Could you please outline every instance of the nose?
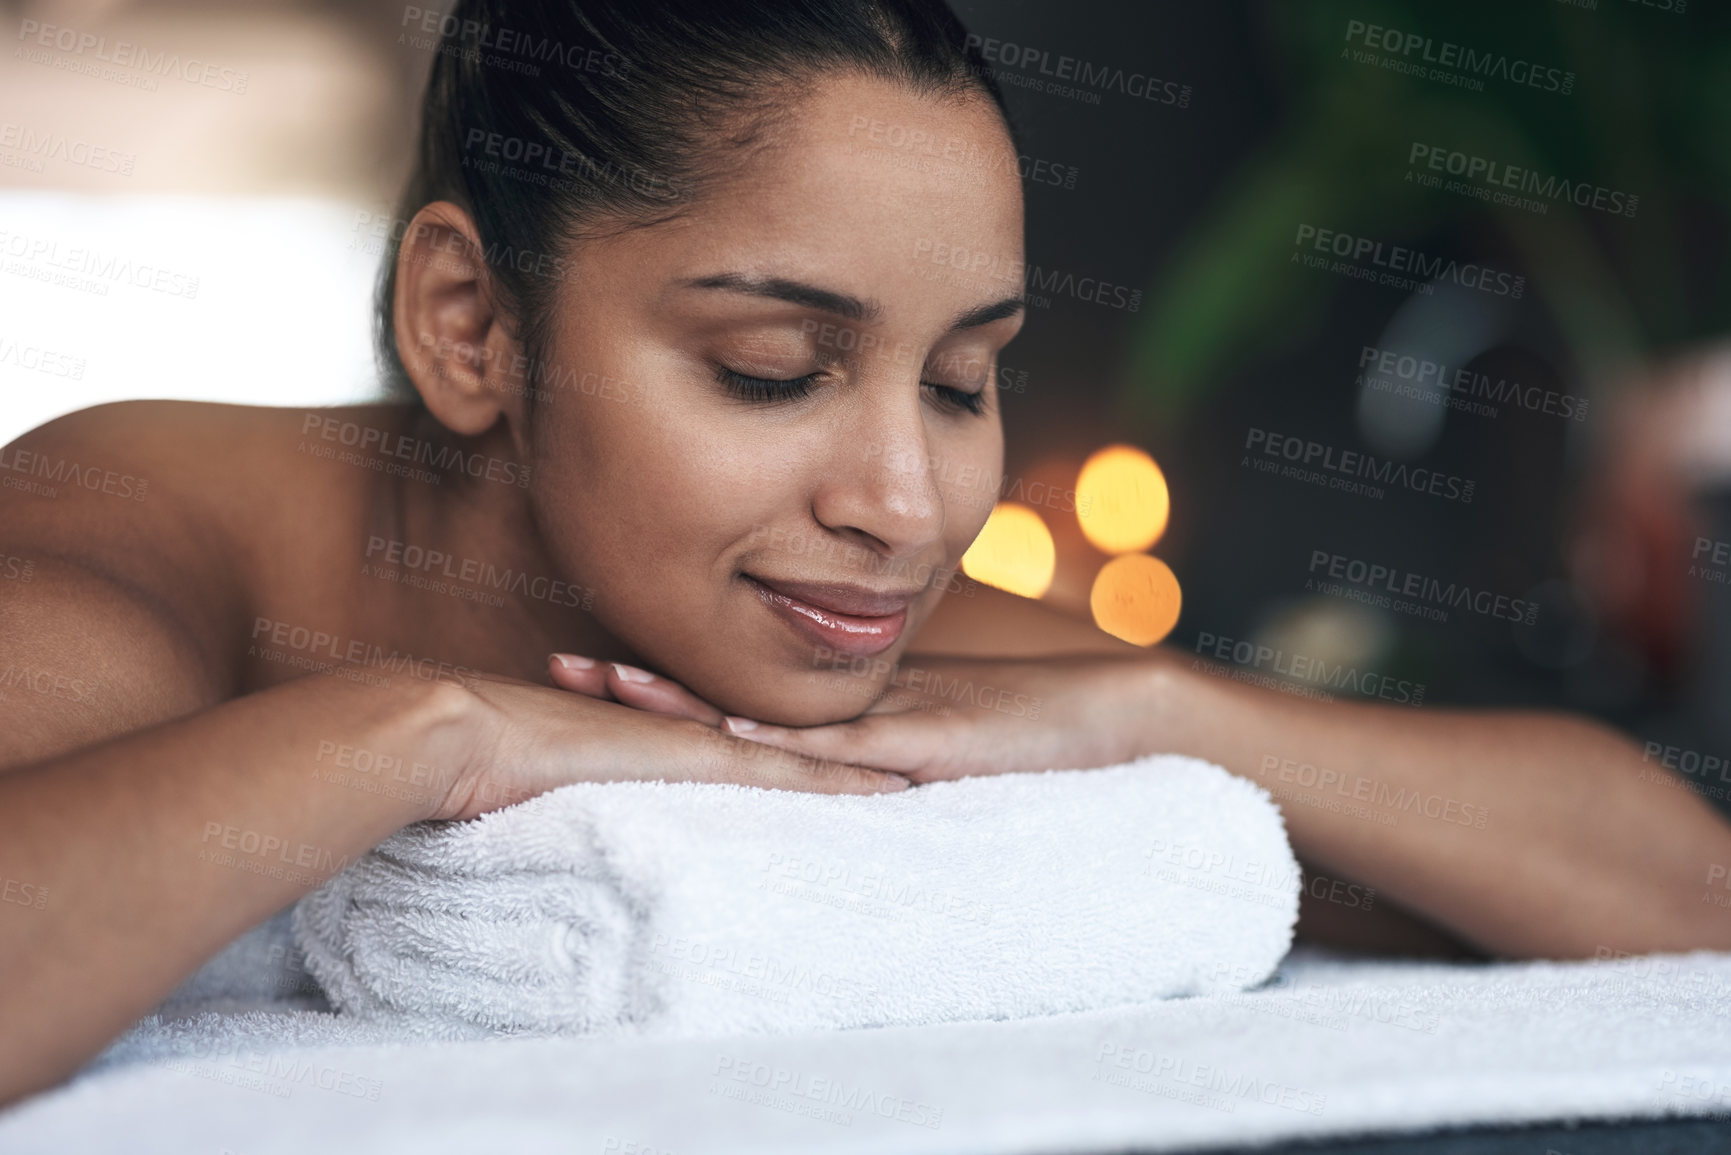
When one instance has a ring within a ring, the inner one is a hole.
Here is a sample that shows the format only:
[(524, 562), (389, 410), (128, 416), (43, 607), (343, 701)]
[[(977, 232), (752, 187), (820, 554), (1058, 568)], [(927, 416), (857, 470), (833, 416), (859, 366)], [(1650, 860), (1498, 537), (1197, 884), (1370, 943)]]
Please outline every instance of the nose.
[(933, 459), (916, 383), (913, 389), (882, 390), (876, 398), (862, 398), (854, 420), (837, 424), (837, 449), (813, 499), (812, 512), (819, 523), (836, 532), (864, 539), (861, 543), (888, 558), (914, 557), (942, 542), (945, 520), (944, 498), (935, 476), (942, 463)]

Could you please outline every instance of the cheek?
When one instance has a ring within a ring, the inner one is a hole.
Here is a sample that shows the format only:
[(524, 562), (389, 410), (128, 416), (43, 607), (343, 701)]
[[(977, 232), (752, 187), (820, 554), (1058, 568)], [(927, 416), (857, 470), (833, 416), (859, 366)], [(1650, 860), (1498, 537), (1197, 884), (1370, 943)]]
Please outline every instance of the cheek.
[(954, 463), (952, 470), (940, 472), (936, 480), (945, 504), (945, 541), (952, 560), (958, 559), (978, 534), (989, 516), (1002, 489), (1003, 446), (999, 428), (994, 423), (987, 435), (973, 435), (963, 439), (941, 459)]
[(535, 484), (545, 530), (559, 539), (563, 552), (605, 586), (604, 574), (593, 572), (623, 558), (630, 564), (635, 583), (704, 574), (727, 550), (757, 527), (781, 524), (781, 513), (798, 497), (806, 471), (791, 438), (766, 437), (760, 429), (735, 429), (688, 403), (658, 403), (654, 390), (639, 400), (619, 401), (580, 397), (538, 441)]

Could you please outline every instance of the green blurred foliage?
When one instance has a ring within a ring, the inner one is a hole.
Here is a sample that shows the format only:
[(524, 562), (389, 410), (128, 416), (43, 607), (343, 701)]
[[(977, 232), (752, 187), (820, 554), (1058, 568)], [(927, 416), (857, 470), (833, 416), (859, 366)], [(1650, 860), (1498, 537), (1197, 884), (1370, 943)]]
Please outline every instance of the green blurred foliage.
[[(1681, 15), (1638, 0), (1598, 0), (1594, 10), (1548, 0), (1486, 0), (1449, 6), (1387, 0), (1268, 0), (1258, 12), (1283, 118), (1275, 133), (1244, 163), (1156, 278), (1135, 344), (1127, 403), (1142, 414), (1170, 421), (1237, 370), (1300, 341), (1313, 330), (1330, 295), (1352, 282), (1288, 268), (1300, 222), (1413, 247), (1444, 234), (1491, 235), (1490, 247), (1528, 276), (1528, 290), (1551, 312), (1578, 367), (1617, 366), (1653, 350), (1731, 330), (1731, 277), (1700, 246), (1723, 242), (1731, 214), (1731, 22), (1728, 5), (1692, 0)], [(1406, 182), (1409, 152), (1416, 141), (1640, 196), (1633, 220), (1555, 200), (1544, 216)], [(1575, 72), (1574, 90), (1566, 96), (1487, 77), (1482, 93), (1352, 60), (1345, 30), (1353, 19)], [(1713, 222), (1718, 237), (1700, 237), (1702, 220)], [(1498, 261), (1488, 250), (1457, 255)]]

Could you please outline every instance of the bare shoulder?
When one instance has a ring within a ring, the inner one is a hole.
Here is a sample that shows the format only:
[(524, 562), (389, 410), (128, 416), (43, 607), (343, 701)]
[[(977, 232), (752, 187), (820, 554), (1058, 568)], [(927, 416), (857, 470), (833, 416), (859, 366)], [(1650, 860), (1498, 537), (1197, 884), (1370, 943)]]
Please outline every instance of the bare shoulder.
[(144, 401), (98, 405), (49, 422), (0, 449), (0, 542), (11, 550), (78, 566), (187, 612), (192, 626), (244, 598), (248, 565), (258, 557), (259, 545), (311, 499), (331, 499), (331, 472), (308, 456), (294, 453), (296, 431), (305, 411), (166, 401)]
[(59, 418), (0, 448), (0, 719), (0, 766), (15, 765), (194, 710), (232, 696), (237, 678), (232, 641), (259, 592), (261, 574), (293, 539), (292, 523), (310, 509), (328, 513), (355, 481), (295, 448), (304, 411), (172, 402), (129, 402), (94, 407)]
[(957, 575), (962, 588), (947, 593), (913, 639), (910, 651), (917, 654), (993, 658), (1038, 657), (1081, 654), (1129, 655), (1149, 652), (1101, 631), (1089, 621), (1072, 616), (1043, 603), (997, 590)]

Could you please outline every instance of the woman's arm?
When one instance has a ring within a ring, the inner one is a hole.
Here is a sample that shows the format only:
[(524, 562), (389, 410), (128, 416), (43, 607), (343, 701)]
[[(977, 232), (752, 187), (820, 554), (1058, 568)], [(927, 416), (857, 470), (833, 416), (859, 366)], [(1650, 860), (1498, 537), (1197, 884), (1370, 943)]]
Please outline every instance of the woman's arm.
[(223, 945), (308, 892), (401, 826), (423, 818), (467, 818), (579, 780), (682, 778), (828, 792), (868, 792), (906, 787), (903, 779), (819, 763), (730, 738), (713, 729), (519, 682), (469, 677), (463, 685), (397, 675), (385, 687), (314, 675), (226, 702), (196, 646), (148, 596), (74, 565), (43, 559), (31, 581), (0, 590), (0, 1104), (57, 1083), (156, 1003)]
[[(1299, 935), (1350, 948), (1430, 954), (1462, 954), (1448, 935), (1489, 954), (1523, 957), (1586, 957), (1609, 951), (1731, 949), (1731, 910), (1708, 901), (1707, 888), (1731, 875), (1731, 825), (1693, 794), (1645, 768), (1633, 743), (1604, 726), (1568, 716), (1319, 702), (1233, 682), (1223, 670), (1180, 653), (1138, 650), (1036, 603), (985, 590), (922, 629), (916, 644), (948, 656), (905, 656), (892, 693), (854, 721), (801, 729), (755, 724), (738, 732), (780, 749), (898, 772), (916, 783), (972, 775), (1114, 764), (1145, 753), (1174, 752), (1204, 758), (1267, 787), (1283, 811), (1293, 847), (1311, 882), (1301, 903)], [(694, 718), (714, 710), (671, 682), (654, 688), (556, 675), (564, 688)], [(1355, 882), (1375, 889), (1375, 904), (1348, 905)]]
[(159, 1001), (223, 945), (300, 897), (397, 828), (430, 814), (439, 800), (417, 791), (378, 795), (324, 781), (343, 746), (403, 758), (405, 766), (461, 767), (463, 690), (419, 682), (376, 688), (314, 676), (0, 775), (0, 872), (10, 893), (31, 899), (0, 904), (0, 1104), (58, 1082)]
[(1212, 760), (1267, 787), (1282, 806), (1295, 852), (1321, 869), (1363, 882), (1493, 954), (1527, 957), (1588, 957), (1605, 950), (1639, 952), (1731, 947), (1731, 911), (1703, 901), (1716, 866), (1731, 864), (1731, 826), (1696, 795), (1645, 773), (1638, 749), (1618, 732), (1580, 718), (1524, 712), (1455, 711), (1313, 701), (1242, 685), (1178, 654), (1155, 658), (1142, 693), (1148, 709), (1141, 740), (1151, 750), (1170, 750)]
[(1068, 654), (1144, 654), (1153, 665), (1145, 703), (1121, 708), (1122, 723), (1144, 722), (1143, 749), (1181, 751), (1216, 762), (1267, 787), (1283, 810), (1296, 852), (1309, 872), (1375, 886), (1377, 902), (1367, 911), (1306, 893), (1301, 903), (1298, 936), (1351, 949), (1446, 955), (1461, 951), (1437, 926), (1484, 950), (1506, 954), (1586, 955), (1598, 951), (1731, 946), (1731, 910), (1702, 901), (1715, 865), (1731, 865), (1731, 825), (1661, 769), (1643, 765), (1635, 747), (1621, 735), (1579, 719), (1540, 715), (1318, 703), (1230, 682), (1206, 664), (1160, 651), (1139, 650), (1051, 607), (980, 586), (968, 598), (946, 597), (916, 641), (926, 652), (983, 657), (1026, 657)]
[[(1242, 684), (1190, 655), (1134, 648), (1041, 604), (981, 588), (971, 600), (947, 598), (914, 643), (922, 654), (903, 658), (904, 670), (924, 670), (917, 695), (933, 699), (909, 709), (906, 691), (856, 721), (801, 730), (759, 725), (750, 738), (817, 757), (841, 758), (906, 775), (914, 781), (1060, 766), (1104, 766), (1142, 753), (1178, 752), (1206, 759), (1268, 787), (1283, 811), (1295, 852), (1310, 872), (1376, 889), (1376, 903), (1368, 911), (1319, 900), (1302, 904), (1298, 934), (1334, 945), (1433, 954), (1455, 952), (1447, 934), (1486, 954), (1525, 957), (1587, 957), (1605, 951), (1731, 949), (1731, 910), (1708, 901), (1708, 888), (1731, 873), (1731, 823), (1658, 770), (1646, 774), (1637, 747), (1608, 727), (1562, 715), (1319, 702)], [(995, 706), (981, 709), (963, 693), (929, 690), (933, 684), (993, 689)]]
[(323, 881), (336, 866), (439, 804), (431, 789), (369, 794), (323, 781), (341, 747), (393, 752), (427, 765), (461, 767), (464, 754), (447, 722), (463, 691), (403, 679), (387, 689), (313, 677), (224, 704), (223, 676), (160, 600), (125, 582), (61, 559), (34, 543), (6, 548), (33, 559), (31, 580), (0, 588), (0, 900), (0, 1104), (57, 1082), (158, 1001), (223, 945)]

